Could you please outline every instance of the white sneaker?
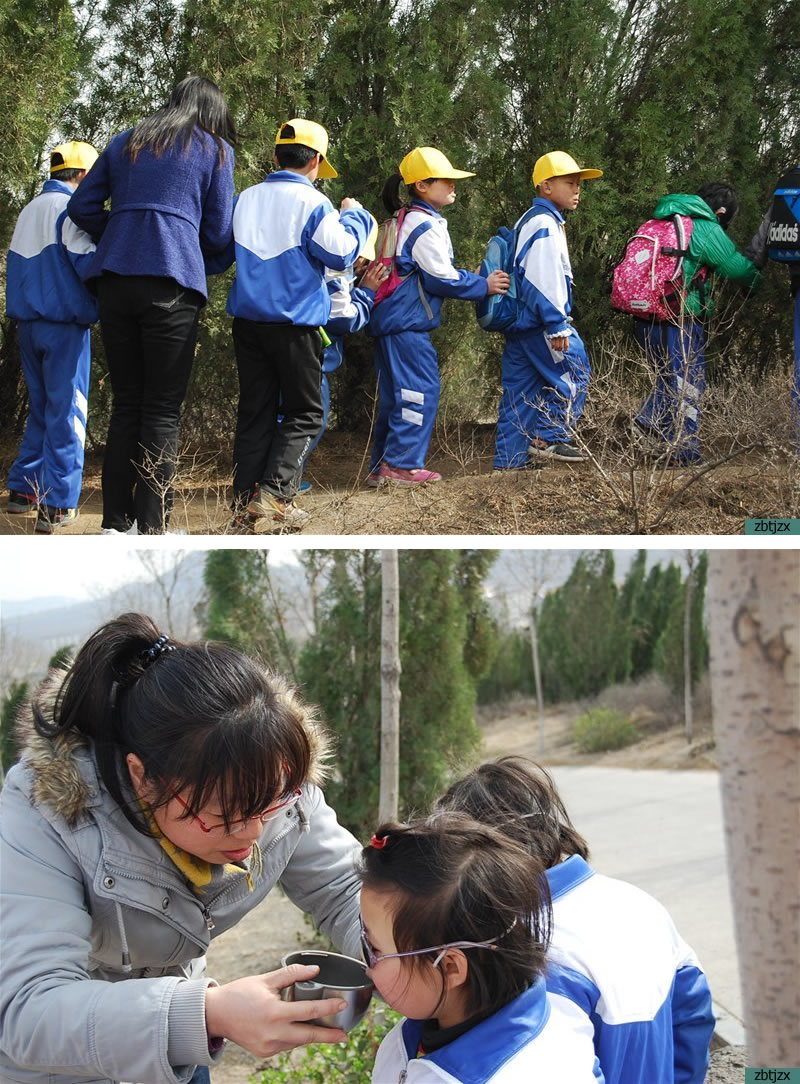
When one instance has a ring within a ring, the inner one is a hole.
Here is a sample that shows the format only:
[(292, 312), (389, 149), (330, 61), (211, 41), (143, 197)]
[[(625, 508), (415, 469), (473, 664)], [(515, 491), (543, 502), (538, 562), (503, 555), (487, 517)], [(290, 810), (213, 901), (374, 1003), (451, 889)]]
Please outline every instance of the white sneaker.
[(126, 531), (122, 531), (111, 528), (101, 528), (100, 533), (102, 535), (138, 535), (138, 530), (136, 522)]

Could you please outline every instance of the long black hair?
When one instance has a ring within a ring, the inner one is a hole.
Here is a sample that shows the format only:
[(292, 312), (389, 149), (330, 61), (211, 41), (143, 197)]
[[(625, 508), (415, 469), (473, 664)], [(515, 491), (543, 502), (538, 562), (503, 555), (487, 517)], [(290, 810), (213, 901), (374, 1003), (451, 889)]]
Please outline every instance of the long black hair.
[(190, 145), (195, 128), (199, 128), (209, 134), (217, 144), (219, 165), (224, 162), (226, 155), (225, 142), (235, 146), (237, 136), (234, 122), (224, 97), (216, 84), (207, 78), (189, 75), (175, 86), (166, 105), (137, 124), (131, 133), (125, 149), (133, 162), (144, 148), (158, 157), (176, 144), (185, 149)]
[(213, 642), (182, 643), (165, 638), (150, 617), (130, 612), (100, 627), (80, 649), (58, 692), (52, 714), (36, 698), (32, 704), (35, 728), (41, 736), (55, 740), (71, 732), (89, 739), (103, 783), (130, 823), (146, 834), (150, 830), (130, 787), (125, 756), (132, 752), (142, 760), (151, 808), (163, 805), (177, 792), (187, 792), (187, 805), (201, 810), (212, 797), (227, 825), (256, 815), (307, 781), (312, 758), (312, 732), (317, 725), (313, 715), (279, 675), (268, 672), (261, 664), (227, 645)]

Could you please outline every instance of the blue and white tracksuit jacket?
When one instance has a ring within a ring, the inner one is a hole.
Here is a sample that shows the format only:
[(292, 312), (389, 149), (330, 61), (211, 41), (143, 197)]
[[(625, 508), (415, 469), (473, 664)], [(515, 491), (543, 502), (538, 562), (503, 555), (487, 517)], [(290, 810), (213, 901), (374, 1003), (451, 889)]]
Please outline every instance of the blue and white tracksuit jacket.
[[(584, 345), (570, 319), (572, 304), (572, 273), (562, 215), (550, 200), (536, 197), (522, 222), (516, 249), (514, 270), (521, 312), (512, 329), (505, 333), (506, 343), (501, 363), (503, 390), (497, 426), (495, 468), (521, 467), (526, 461), (531, 440), (538, 437), (549, 443), (569, 441), (583, 409), (590, 373), (589, 361)], [(561, 335), (570, 337), (566, 352), (552, 350), (550, 338)]]
[(34, 496), (50, 507), (76, 508), (81, 489), (90, 371), (90, 325), (97, 320), (97, 304), (83, 283), (95, 249), (90, 237), (67, 217), (66, 206), (74, 190), (61, 180), (47, 180), (40, 194), (22, 210), (12, 237), (7, 266), (6, 314), (19, 322), (20, 358), (29, 393), (29, 414), (19, 452), (8, 476), (8, 488)]
[(479, 300), (487, 295), (487, 281), (480, 276), (453, 266), (453, 251), (446, 220), (424, 201), (415, 199), (403, 222), (398, 239), (395, 263), (398, 274), (408, 278), (373, 310), (368, 332), (375, 337), (375, 363), (378, 380), (378, 412), (375, 427), (370, 471), (375, 470), (383, 460), (396, 468), (415, 469), (423, 466), (432, 434), (440, 393), (438, 358), (429, 338), (429, 332), (440, 325), (442, 301), (448, 297), (471, 301)]
[(430, 1054), (417, 1057), (422, 1022), (407, 1019), (398, 1024), (384, 1039), (377, 1053), (372, 1078), (374, 1084), (511, 1084), (596, 1084), (604, 1079), (593, 1049), (589, 1022), (567, 1004), (549, 997), (540, 977), (527, 991), (456, 1039)]
[(594, 1044), (607, 1084), (703, 1084), (708, 1066), (708, 1050), (714, 1027), (710, 989), (697, 957), (679, 935), (668, 913), (652, 896), (625, 882), (596, 874), (581, 857), (575, 855), (547, 871), (553, 906), (552, 938), (548, 956), (553, 965), (547, 976), (548, 993), (556, 1000), (562, 997), (571, 1000), (590, 1016), (594, 1029)]
[(236, 276), (228, 297), (227, 310), (231, 316), (261, 322), (321, 327), (327, 324), (331, 310), (330, 296), (325, 284), (325, 268), (342, 271), (353, 265), (375, 222), (369, 212), (361, 207), (337, 213), (328, 198), (305, 177), (290, 170), (281, 170), (267, 176), (263, 181), (245, 190), (236, 200), (233, 217), (233, 251), (229, 252), (228, 267), (235, 254)]
[(323, 413), (322, 427), (309, 448), (309, 454), (317, 445), (326, 429), (330, 411), (330, 387), (327, 374), (339, 368), (343, 359), (343, 339), (346, 334), (354, 333), (365, 327), (370, 318), (375, 296), (373, 291), (363, 287), (351, 287), (351, 271), (340, 274), (328, 271), (326, 275), (326, 285), (331, 301), (331, 312), (325, 330), (332, 343), (324, 351), (322, 366), (322, 380), (321, 384)]

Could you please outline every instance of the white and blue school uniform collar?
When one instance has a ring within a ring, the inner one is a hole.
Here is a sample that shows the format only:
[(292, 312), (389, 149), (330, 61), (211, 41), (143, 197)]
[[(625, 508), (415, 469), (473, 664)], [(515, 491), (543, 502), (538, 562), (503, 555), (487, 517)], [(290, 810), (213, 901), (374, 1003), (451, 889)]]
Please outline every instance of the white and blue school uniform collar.
[(554, 900), (572, 890), (579, 884), (593, 876), (594, 872), (587, 862), (579, 855), (573, 855), (557, 865), (546, 870), (546, 875), (550, 890), (551, 898)]
[(72, 186), (67, 183), (56, 178), (49, 178), (45, 182), (42, 188), (42, 193), (60, 192), (72, 196), (75, 190)]
[(409, 205), (409, 209), (413, 209), (417, 206), (424, 210), (432, 216), (438, 218), (444, 217), (427, 202), (419, 197), (414, 197)]
[(264, 182), (285, 181), (289, 181), (307, 185), (314, 188), (314, 183), (310, 181), (308, 177), (290, 170), (277, 170), (264, 176)]
[[(504, 1064), (541, 1033), (550, 1016), (551, 1009), (546, 994), (545, 979), (540, 976), (531, 987), (498, 1011), (447, 1045), (425, 1056), (426, 1061), (433, 1063), (464, 1084), (480, 1084), (494, 1075)], [(402, 1036), (409, 1061), (416, 1057), (423, 1022), (407, 1019), (402, 1024)]]
[(532, 202), (532, 206), (548, 212), (554, 216), (559, 223), (565, 223), (564, 217), (554, 203), (545, 197), (539, 196), (535, 196)]

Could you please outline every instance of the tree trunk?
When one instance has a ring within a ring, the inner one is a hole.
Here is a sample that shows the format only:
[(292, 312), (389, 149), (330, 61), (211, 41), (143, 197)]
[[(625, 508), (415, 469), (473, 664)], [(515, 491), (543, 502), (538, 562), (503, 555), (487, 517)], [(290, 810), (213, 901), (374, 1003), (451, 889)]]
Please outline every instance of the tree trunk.
[(382, 623), (381, 646), (381, 746), (379, 824), (398, 819), (400, 679), (401, 667), (399, 651), (399, 588), (398, 555), (397, 550), (383, 550), (382, 555)]
[(694, 554), (690, 549), (687, 553), (688, 570), (684, 600), (683, 660), (684, 678), (684, 714), (685, 732), (687, 743), (691, 744), (693, 740), (692, 666), (691, 649), (691, 615), (695, 581), (694, 564)]
[(531, 646), (538, 714), (539, 742), (539, 757), (544, 756), (544, 711), (540, 667), (536, 618), (536, 603), (535, 599), (531, 611), (530, 632)]
[(800, 910), (798, 906), (798, 871), (800, 867), (800, 560), (800, 551), (713, 550), (710, 556), (711, 642), (711, 675), (714, 728), (718, 748), (727, 849), (749, 1056), (751, 1066), (792, 1067), (800, 1065)]

